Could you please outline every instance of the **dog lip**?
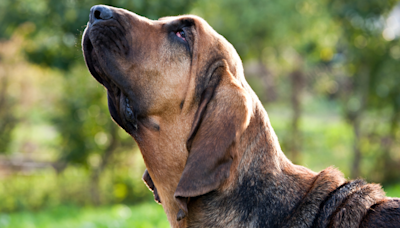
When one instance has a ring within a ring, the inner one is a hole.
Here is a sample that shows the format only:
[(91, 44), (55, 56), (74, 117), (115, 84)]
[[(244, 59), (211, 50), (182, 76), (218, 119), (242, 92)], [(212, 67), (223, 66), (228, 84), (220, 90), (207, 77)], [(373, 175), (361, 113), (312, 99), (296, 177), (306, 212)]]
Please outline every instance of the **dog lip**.
[(121, 91), (121, 94), (119, 98), (120, 110), (120, 115), (122, 115), (124, 120), (124, 125), (126, 125), (129, 129), (130, 130), (137, 130), (138, 126), (137, 124), (137, 120), (134, 110), (131, 105), (130, 103), (130, 99)]
[(138, 122), (136, 113), (134, 108), (131, 104), (129, 97), (124, 93), (123, 89), (118, 86), (109, 79), (106, 87), (108, 92), (109, 102), (112, 106), (109, 105), (109, 110), (111, 107), (110, 113), (115, 122), (128, 132), (131, 136), (137, 130), (138, 126)]
[(125, 116), (128, 117), (130, 118), (128, 119), (133, 119), (134, 117), (133, 112), (131, 108), (129, 102), (129, 100), (126, 96), (125, 98)]
[(130, 103), (130, 99), (128, 97), (116, 84), (110, 82), (109, 87), (105, 87), (107, 88), (109, 108), (110, 113), (115, 122), (131, 135), (136, 131), (138, 127), (136, 113)]
[(82, 42), (84, 56), (85, 62), (89, 70), (89, 71), (92, 75), (100, 84), (104, 85), (104, 81), (103, 80), (100, 76), (98, 72), (96, 70), (94, 66), (94, 62), (93, 57), (94, 48), (92, 43), (90, 39), (88, 33), (90, 32), (88, 31), (90, 28), (88, 24), (88, 27), (85, 32), (85, 34), (83, 38), (83, 44)]

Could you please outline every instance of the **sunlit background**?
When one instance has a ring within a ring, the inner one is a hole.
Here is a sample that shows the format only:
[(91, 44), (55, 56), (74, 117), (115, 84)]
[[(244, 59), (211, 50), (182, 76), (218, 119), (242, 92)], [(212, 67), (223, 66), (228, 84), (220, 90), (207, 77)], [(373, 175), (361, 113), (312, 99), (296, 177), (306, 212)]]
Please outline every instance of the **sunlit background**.
[(285, 153), (294, 162), (318, 171), (330, 166), (338, 167), (349, 178), (362, 177), (371, 182), (380, 182), (389, 196), (400, 197), (400, 7), (397, 0), (279, 0), (117, 0), (111, 1), (79, 0), (0, 0), (0, 227), (24, 228), (55, 227), (59, 228), (132, 227), (169, 227), (161, 206), (155, 203), (151, 193), (141, 181), (144, 166), (141, 155), (132, 138), (112, 122), (108, 111), (105, 91), (91, 76), (85, 66), (80, 45), (82, 33), (88, 20), (89, 10), (95, 4), (106, 4), (125, 8), (152, 19), (168, 15), (195, 14), (205, 18), (215, 30), (227, 38), (236, 48), (244, 63), (247, 79), (264, 104)]

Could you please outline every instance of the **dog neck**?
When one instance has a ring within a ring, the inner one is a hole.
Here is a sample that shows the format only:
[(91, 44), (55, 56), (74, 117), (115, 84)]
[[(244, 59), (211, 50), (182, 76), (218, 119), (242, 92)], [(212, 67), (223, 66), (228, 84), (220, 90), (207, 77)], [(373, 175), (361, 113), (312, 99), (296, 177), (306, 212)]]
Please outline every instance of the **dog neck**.
[[(277, 138), (269, 122), (267, 114), (260, 103), (256, 103), (253, 116), (248, 129), (243, 133), (241, 142), (247, 142), (236, 147), (238, 152), (242, 151), (237, 160), (233, 165), (231, 175), (226, 185), (219, 189), (203, 196), (191, 200), (187, 222), (188, 227), (280, 227), (297, 221), (300, 216), (290, 217), (295, 211), (308, 211), (310, 220), (317, 212), (312, 213), (312, 209), (305, 210), (308, 204), (301, 203), (308, 200), (320, 201), (321, 192), (328, 193), (343, 183), (344, 179), (333, 168), (317, 174), (306, 168), (292, 164), (281, 151)], [(322, 186), (323, 189), (314, 189), (313, 186)]]
[[(188, 153), (185, 144), (188, 137), (182, 137), (190, 131), (191, 122), (185, 123), (186, 119), (178, 115), (175, 116), (177, 117), (168, 119), (166, 118), (149, 117), (149, 119), (139, 124), (140, 136), (136, 137), (135, 138), (144, 159), (145, 164), (158, 193), (163, 208), (172, 227), (186, 227), (184, 220), (177, 222), (177, 216), (179, 209), (174, 197), (174, 194), (184, 168)], [(146, 122), (152, 122), (158, 124), (158, 129), (156, 130), (150, 126), (146, 125)]]
[[(254, 102), (253, 113), (248, 128), (242, 133), (240, 142), (234, 146), (235, 156), (228, 180), (217, 190), (196, 198), (191, 198), (188, 206), (189, 212), (188, 217), (178, 222), (176, 218), (179, 208), (173, 196), (185, 164), (184, 160), (173, 159), (188, 156), (184, 146), (186, 139), (174, 138), (169, 138), (167, 134), (160, 138), (161, 132), (146, 132), (146, 141), (137, 141), (142, 152), (146, 165), (160, 196), (164, 210), (172, 227), (212, 227), (220, 225), (226, 227), (238, 227), (239, 223), (243, 227), (257, 227), (261, 224), (267, 224), (266, 227), (283, 226), (277, 221), (285, 221), (296, 208), (301, 206), (301, 202), (316, 184), (327, 179), (326, 175), (318, 179), (319, 175), (306, 168), (292, 164), (282, 152), (277, 138), (271, 126), (266, 112), (258, 99)], [(165, 124), (160, 128), (166, 132), (173, 130), (183, 132), (173, 135), (183, 135), (187, 129), (166, 128), (170, 126), (177, 126), (172, 120), (169, 124)], [(166, 150), (171, 156), (166, 158), (156, 154)], [(332, 186), (337, 187), (341, 180), (336, 180)]]

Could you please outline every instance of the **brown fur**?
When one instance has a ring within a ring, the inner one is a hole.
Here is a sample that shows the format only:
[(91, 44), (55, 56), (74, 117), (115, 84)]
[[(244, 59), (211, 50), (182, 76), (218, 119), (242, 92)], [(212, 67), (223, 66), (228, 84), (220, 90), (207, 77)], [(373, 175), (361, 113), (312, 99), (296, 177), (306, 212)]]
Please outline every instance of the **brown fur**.
[[(194, 16), (167, 17), (154, 21), (144, 18), (125, 10), (104, 6), (96, 6), (91, 9), (90, 20), (83, 36), (82, 44), (86, 63), (93, 76), (107, 88), (111, 117), (137, 141), (147, 168), (143, 180), (153, 192), (156, 201), (161, 202), (172, 227), (356, 227), (360, 224), (364, 227), (377, 227), (384, 222), (400, 224), (399, 201), (386, 199), (379, 185), (368, 185), (361, 181), (346, 182), (341, 173), (331, 167), (317, 174), (303, 167), (292, 164), (283, 154), (263, 106), (244, 78), (241, 61), (232, 45), (219, 35), (201, 18)], [(176, 35), (185, 32), (185, 40)], [(113, 15), (109, 19), (103, 15)]]
[(294, 211), (290, 215), (286, 220), (284, 227), (297, 227), (302, 228), (311, 227), (316, 216), (320, 209), (320, 205), (328, 195), (329, 193), (333, 191), (338, 187), (344, 182), (344, 178), (340, 172), (332, 168), (328, 168), (318, 174), (313, 184), (301, 202)]

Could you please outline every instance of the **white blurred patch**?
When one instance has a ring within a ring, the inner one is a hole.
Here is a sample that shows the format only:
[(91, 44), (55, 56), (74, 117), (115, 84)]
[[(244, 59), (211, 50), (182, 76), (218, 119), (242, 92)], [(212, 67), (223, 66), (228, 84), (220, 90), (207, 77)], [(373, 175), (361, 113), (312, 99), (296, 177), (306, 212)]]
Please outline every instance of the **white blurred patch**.
[(391, 12), (386, 20), (386, 24), (384, 29), (382, 33), (383, 38), (388, 41), (391, 41), (399, 37), (400, 35), (400, 4), (398, 4)]

